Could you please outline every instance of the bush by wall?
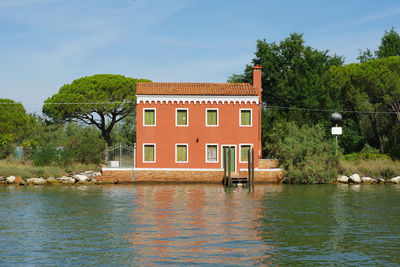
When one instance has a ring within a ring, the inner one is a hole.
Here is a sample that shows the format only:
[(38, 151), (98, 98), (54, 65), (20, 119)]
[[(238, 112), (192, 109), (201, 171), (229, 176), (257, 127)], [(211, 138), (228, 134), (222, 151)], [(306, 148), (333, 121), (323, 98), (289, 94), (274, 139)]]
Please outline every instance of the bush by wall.
[(300, 128), (290, 121), (289, 123), (280, 123), (275, 126), (273, 132), (270, 136), (270, 140), (272, 140), (272, 144), (266, 144), (269, 148), (273, 156), (279, 159), (281, 166), (285, 171), (286, 181), (289, 183), (309, 184), (322, 183), (328, 183), (337, 178), (339, 162), (336, 150), (336, 145), (333, 138), (327, 139), (326, 134), (326, 129), (319, 125), (311, 126), (304, 125)]

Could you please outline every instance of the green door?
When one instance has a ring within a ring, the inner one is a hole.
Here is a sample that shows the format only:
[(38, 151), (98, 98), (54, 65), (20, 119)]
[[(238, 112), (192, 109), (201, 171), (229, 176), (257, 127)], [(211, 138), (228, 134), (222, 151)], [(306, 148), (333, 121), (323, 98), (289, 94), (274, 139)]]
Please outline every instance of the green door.
[[(235, 164), (236, 160), (235, 155), (235, 147), (231, 146), (232, 147), (227, 146), (223, 146), (223, 161), (227, 160), (229, 156), (228, 155), (230, 149), (231, 153), (231, 171), (232, 173), (235, 172)], [(228, 161), (227, 163), (227, 169), (228, 167)], [(223, 163), (224, 165), (224, 162)]]

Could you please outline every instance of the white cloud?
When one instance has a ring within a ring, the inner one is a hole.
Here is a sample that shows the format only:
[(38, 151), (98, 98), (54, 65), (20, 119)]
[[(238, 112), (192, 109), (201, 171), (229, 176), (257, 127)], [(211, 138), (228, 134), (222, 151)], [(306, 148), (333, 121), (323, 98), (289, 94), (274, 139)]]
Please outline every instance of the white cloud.
[(355, 21), (355, 23), (362, 23), (376, 20), (381, 19), (392, 16), (400, 14), (400, 8), (398, 7), (396, 8), (394, 8), (389, 11), (384, 12), (371, 15), (363, 17)]

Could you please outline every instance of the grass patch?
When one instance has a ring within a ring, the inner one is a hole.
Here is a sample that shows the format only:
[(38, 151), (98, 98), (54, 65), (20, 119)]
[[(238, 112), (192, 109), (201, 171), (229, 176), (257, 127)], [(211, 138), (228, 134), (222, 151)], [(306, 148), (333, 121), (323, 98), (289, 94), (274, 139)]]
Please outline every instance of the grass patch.
[(355, 173), (359, 174), (361, 176), (365, 176), (375, 178), (380, 178), (389, 179), (400, 175), (400, 161), (394, 161), (390, 159), (378, 159), (374, 160), (340, 160), (340, 172), (345, 175), (348, 176)]
[(41, 177), (46, 178), (52, 176), (56, 177), (60, 177), (68, 173), (81, 172), (90, 170), (91, 171), (99, 171), (99, 167), (95, 164), (91, 164), (87, 165), (78, 163), (65, 166), (34, 166), (30, 164), (26, 164), (22, 162), (16, 161), (0, 160), (0, 176), (6, 177), (11, 175), (16, 176), (20, 176), (24, 179), (36, 177)]

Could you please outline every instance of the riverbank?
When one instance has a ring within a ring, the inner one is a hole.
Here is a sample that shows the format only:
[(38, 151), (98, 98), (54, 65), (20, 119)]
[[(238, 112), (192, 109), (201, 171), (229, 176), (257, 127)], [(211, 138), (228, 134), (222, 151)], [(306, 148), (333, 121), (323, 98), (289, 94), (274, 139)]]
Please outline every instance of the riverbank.
[[(76, 164), (64, 167), (58, 166), (35, 166), (16, 161), (8, 161), (2, 160), (0, 163), (0, 184), (36, 185), (83, 184), (125, 183), (116, 176), (114, 177), (115, 172), (107, 173), (99, 173), (99, 166), (93, 165)], [(400, 161), (393, 161), (389, 159), (373, 160), (341, 160), (338, 172), (343, 175), (333, 179), (328, 183), (350, 183), (357, 184), (361, 183), (368, 184), (395, 184), (400, 183), (400, 166)], [(154, 181), (150, 179), (136, 179), (141, 177), (135, 177), (135, 179), (130, 178), (124, 182), (135, 183), (211, 183), (203, 180), (205, 179), (187, 179), (183, 181), (171, 178)], [(131, 177), (133, 174), (132, 170), (126, 171)], [(219, 179), (214, 179), (212, 183), (220, 183)], [(262, 180), (256, 181), (258, 183), (262, 183)], [(279, 183), (280, 179), (274, 182)], [(187, 175), (191, 176), (188, 172)]]
[(362, 177), (374, 177), (378, 179), (383, 179), (387, 180), (400, 175), (400, 160), (382, 159), (365, 159), (363, 160), (340, 160), (339, 167), (339, 173), (349, 177), (353, 174), (358, 174)]
[(65, 175), (61, 177), (56, 178), (51, 176), (47, 178), (32, 178), (24, 179), (20, 176), (12, 176), (4, 177), (0, 176), (0, 184), (5, 185), (78, 185), (97, 184), (101, 184), (105, 182), (98, 181), (97, 178), (101, 176), (100, 172), (87, 171), (83, 173), (71, 174), (67, 176)]
[(23, 179), (26, 179), (34, 177), (58, 177), (67, 176), (74, 173), (83, 173), (87, 171), (98, 172), (99, 170), (99, 166), (92, 164), (85, 164), (75, 163), (70, 165), (64, 166), (51, 165), (49, 166), (36, 166), (32, 164), (19, 161), (0, 160), (0, 177), (7, 177), (11, 176), (20, 177)]

